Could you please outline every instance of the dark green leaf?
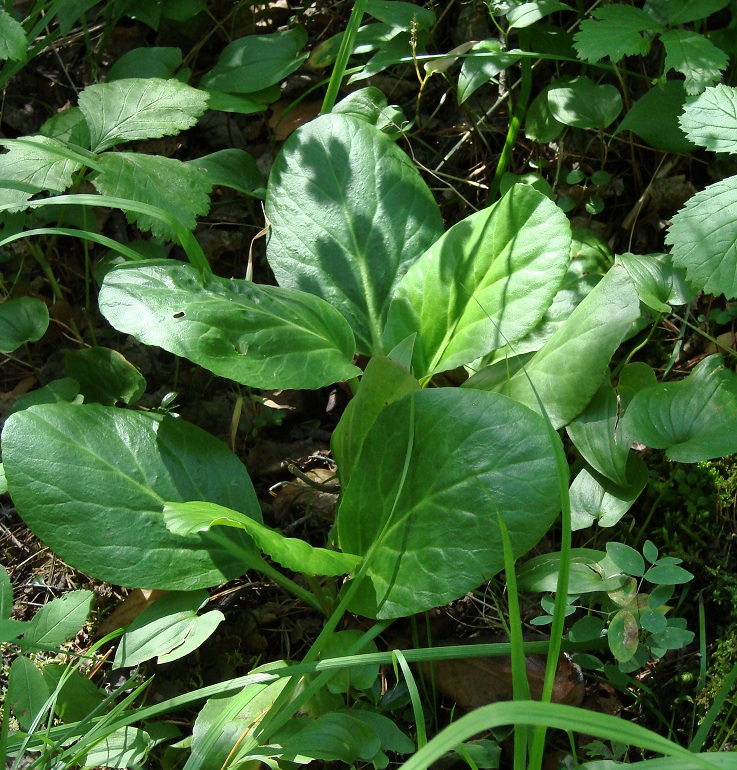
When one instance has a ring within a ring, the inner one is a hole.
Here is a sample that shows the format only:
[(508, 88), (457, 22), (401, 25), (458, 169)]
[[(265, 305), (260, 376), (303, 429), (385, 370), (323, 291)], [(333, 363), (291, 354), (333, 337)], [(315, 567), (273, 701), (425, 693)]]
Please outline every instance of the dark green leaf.
[(700, 94), (705, 88), (712, 85), (721, 78), (721, 74), (729, 62), (729, 57), (704, 36), (692, 31), (678, 29), (663, 33), (660, 38), (666, 50), (665, 72), (674, 69), (685, 76), (685, 90), (688, 95)]
[(316, 388), (355, 377), (361, 371), (351, 364), (355, 349), (350, 327), (338, 312), (319, 298), (298, 291), (203, 275), (188, 264), (169, 261), (140, 265), (123, 265), (109, 272), (105, 277), (99, 298), (100, 310), (115, 328), (150, 345), (156, 345), (191, 360), (217, 374), (253, 387), (272, 388)]
[(639, 645), (639, 629), (637, 621), (632, 613), (626, 609), (621, 609), (614, 616), (609, 625), (607, 638), (611, 652), (620, 663), (627, 663), (635, 654)]
[(69, 592), (49, 602), (36, 612), (24, 635), (24, 641), (30, 644), (53, 646), (58, 646), (71, 639), (81, 630), (89, 615), (94, 597), (92, 591), (80, 590)]
[(624, 573), (631, 576), (640, 577), (645, 573), (645, 563), (641, 554), (633, 548), (625, 544), (617, 542), (609, 541), (606, 546), (607, 555)]
[(644, 575), (644, 579), (657, 585), (675, 585), (687, 583), (693, 579), (694, 575), (678, 565), (663, 565), (657, 564), (649, 569)]
[(581, 22), (579, 31), (574, 37), (576, 50), (580, 59), (590, 62), (596, 62), (608, 56), (614, 64), (626, 56), (645, 55), (650, 49), (650, 38), (641, 33), (658, 30), (659, 26), (649, 14), (637, 8), (623, 4), (609, 4), (598, 8), (591, 13), (592, 19), (587, 19)]
[[(378, 663), (365, 666), (358, 666), (337, 670), (328, 683), (328, 689), (334, 693), (348, 693), (351, 688), (359, 690), (366, 690), (370, 688), (379, 675), (380, 667)], [(363, 636), (363, 632), (359, 630), (346, 630), (333, 633), (327, 641), (321, 653), (321, 659), (341, 657), (346, 655), (349, 648)], [(374, 642), (370, 642), (361, 652), (366, 653), (377, 652), (378, 648)]]
[(663, 614), (650, 609), (647, 609), (640, 612), (639, 622), (643, 629), (652, 633), (659, 633), (663, 631), (667, 628), (667, 620)]
[(552, 116), (562, 124), (585, 129), (605, 129), (615, 120), (622, 110), (622, 99), (617, 89), (609, 84), (598, 85), (585, 76), (580, 76), (568, 82), (552, 86), (548, 92), (548, 103)]
[(525, 116), (525, 136), (542, 144), (547, 144), (557, 139), (565, 125), (554, 117), (548, 102), (548, 94), (551, 86), (548, 86), (535, 97), (528, 109)]
[(501, 44), (497, 38), (478, 42), (464, 59), (458, 81), (457, 95), (459, 104), (463, 103), (479, 88), (488, 83), (503, 70), (515, 63), (519, 58), (519, 54), (503, 51)]
[(694, 633), (688, 630), (675, 627), (669, 625), (665, 630), (653, 634), (648, 642), (654, 647), (658, 647), (666, 650), (673, 649), (679, 649), (688, 645), (694, 640)]
[(658, 549), (650, 539), (645, 541), (643, 548), (643, 554), (645, 558), (651, 563), (657, 562), (658, 556)]
[[(73, 722), (82, 720), (104, 701), (104, 694), (85, 676), (78, 671), (74, 671), (67, 675), (66, 680), (56, 694), (54, 709), (55, 714), (64, 722)], [(50, 691), (56, 690), (60, 683), (62, 677), (67, 671), (67, 666), (62, 664), (46, 663), (43, 669), (43, 676)]]
[(8, 299), (0, 304), (0, 353), (11, 353), (26, 342), (39, 340), (45, 333), (49, 323), (49, 313), (46, 304), (40, 300), (32, 297), (21, 297), (17, 299)]
[(231, 148), (212, 153), (208, 155), (188, 162), (188, 164), (193, 166), (204, 172), (211, 186), (226, 186), (248, 195), (253, 195), (256, 190), (265, 187), (265, 180), (252, 155), (240, 149)]
[(14, 715), (21, 727), (25, 730), (29, 730), (34, 720), (44, 706), (49, 696), (49, 690), (41, 672), (29, 659), (23, 656), (19, 656), (13, 661), (8, 674), (8, 681), (6, 699), (6, 703), (12, 710)]
[(66, 359), (67, 374), (79, 383), (79, 389), (84, 396), (86, 402), (95, 402), (111, 406), (121, 401), (127, 404), (135, 404), (146, 390), (146, 381), (142, 374), (121, 354), (111, 349), (102, 347), (93, 347), (67, 354)]
[(28, 46), (28, 41), (22, 24), (4, 9), (0, 9), (0, 60), (7, 60), (22, 61), (25, 57)]
[(0, 565), (0, 620), (6, 620), (10, 618), (13, 610), (13, 590), (11, 581), (7, 571), (4, 566)]
[(129, 78), (154, 78), (167, 79), (172, 78), (182, 62), (182, 50), (175, 47), (154, 46), (133, 49), (125, 53), (117, 59), (107, 73), (106, 82)]
[[(50, 383), (19, 398), (12, 407), (8, 410), (8, 415), (38, 404), (55, 403), (64, 402), (68, 403), (76, 400), (80, 390), (78, 381), (71, 378), (61, 378)], [(81, 396), (78, 400), (81, 402)]]

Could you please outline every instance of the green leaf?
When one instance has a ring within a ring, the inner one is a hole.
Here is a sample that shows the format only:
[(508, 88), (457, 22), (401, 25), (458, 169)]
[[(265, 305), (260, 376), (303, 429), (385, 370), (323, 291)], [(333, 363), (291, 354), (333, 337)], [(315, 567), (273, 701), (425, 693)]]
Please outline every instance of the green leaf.
[(614, 266), (578, 306), (544, 346), (518, 371), (508, 377), (504, 361), (482, 370), (462, 385), (470, 389), (490, 390), (506, 394), (535, 410), (539, 409), (535, 390), (542, 401), (550, 419), (556, 428), (566, 425), (584, 409), (599, 388), (614, 353), (639, 315), (639, 301), (633, 283), (624, 269)]
[(558, 0), (535, 0), (531, 2), (525, 2), (510, 9), (506, 16), (510, 28), (523, 28), (531, 25), (548, 15), (557, 11), (573, 10), (571, 7)]
[(697, 3), (692, 0), (648, 0), (645, 6), (661, 6), (665, 13), (670, 26), (676, 26), (703, 19), (723, 9), (729, 4), (729, 0), (701, 0)]
[(401, 108), (395, 105), (389, 105), (385, 96), (380, 90), (374, 87), (367, 87), (353, 92), (348, 95), (335, 105), (332, 111), (333, 114), (340, 113), (365, 121), (381, 130), (389, 136), (394, 139), (401, 135), (403, 127), (408, 124)]
[(265, 187), (266, 182), (252, 155), (240, 149), (231, 148), (212, 153), (203, 157), (188, 161), (188, 165), (194, 166), (205, 174), (210, 185), (226, 186), (248, 195), (253, 195), (256, 190)]
[(66, 372), (79, 383), (79, 389), (84, 396), (86, 402), (95, 402), (111, 406), (120, 401), (130, 405), (138, 401), (146, 390), (146, 380), (136, 367), (117, 351), (102, 347), (93, 347), (66, 354)]
[[(243, 114), (250, 114), (265, 111), (270, 103), (277, 101), (279, 97), (279, 89), (276, 87), (276, 93), (272, 94), (269, 88), (262, 92), (258, 92), (259, 98), (257, 99), (255, 94), (247, 96), (240, 94), (231, 94), (223, 91), (211, 90), (207, 92), (209, 96), (208, 105), (208, 110), (228, 112)], [(265, 94), (269, 91), (269, 96), (264, 96), (261, 98), (262, 93)]]
[(395, 291), (384, 336), (387, 350), (411, 334), (417, 332), (413, 358), (413, 372), (420, 378), (461, 366), (502, 346), (520, 339), (536, 326), (548, 309), (566, 273), (570, 259), (571, 236), (567, 218), (551, 201), (528, 185), (516, 185), (493, 207), (472, 215), (454, 226), (417, 260)]
[(641, 577), (645, 571), (645, 562), (642, 555), (635, 549), (625, 544), (611, 541), (606, 544), (606, 552), (610, 559), (626, 574), (630, 576)]
[(409, 158), (380, 130), (348, 115), (326, 114), (295, 131), (286, 141), (271, 171), (264, 210), (272, 225), (267, 251), (268, 260), (280, 285), (313, 293), (328, 301), (347, 318), (356, 337), (357, 352), (369, 355), (383, 354), (382, 334), (392, 294), (409, 267), (442, 234), (442, 220), (437, 204)]
[(733, 153), (737, 152), (737, 88), (723, 85), (718, 85), (706, 89), (701, 95), (687, 103), (680, 118), (681, 127), (690, 141), (714, 152), (724, 152)]
[(684, 584), (691, 581), (694, 577), (692, 573), (679, 566), (671, 564), (657, 564), (649, 568), (644, 575), (644, 579), (652, 583), (662, 585), (671, 585)]
[(636, 652), (639, 645), (639, 629), (637, 621), (632, 613), (626, 609), (620, 609), (610, 621), (607, 637), (610, 650), (615, 657), (620, 663), (624, 663), (632, 659)]
[(22, 297), (15, 299), (8, 299), (0, 304), (0, 353), (12, 353), (24, 343), (38, 341), (45, 333), (49, 324), (49, 313), (46, 304), (41, 300), (30, 297)]
[(200, 81), (200, 87), (206, 90), (213, 89), (219, 91), (240, 94), (246, 94), (259, 91), (280, 82), (299, 67), (307, 59), (308, 53), (299, 54), (307, 41), (307, 34), (303, 27), (298, 26), (289, 30), (263, 35), (253, 35), (240, 38), (227, 45), (220, 54), (216, 64)]
[(15, 640), (23, 634), (28, 624), (24, 622), (0, 618), (0, 644), (4, 644)]
[(672, 649), (679, 649), (693, 642), (695, 636), (693, 632), (688, 630), (672, 626), (668, 626), (664, 631), (653, 633), (648, 642), (652, 646), (667, 650)]
[(107, 74), (106, 82), (130, 78), (154, 78), (167, 79), (172, 78), (182, 63), (182, 52), (180, 48), (160, 46), (137, 48), (128, 51), (114, 61)]
[[(8, 415), (38, 404), (65, 402), (74, 402), (80, 392), (79, 383), (75, 380), (71, 378), (61, 378), (50, 383), (19, 398), (8, 411)], [(78, 403), (82, 400), (80, 396)]]
[(260, 507), (245, 468), (223, 443), (202, 430), (173, 417), (93, 405), (52, 404), (33, 407), (9, 416), (2, 435), (4, 465), (13, 502), (29, 528), (67, 563), (93, 577), (122, 586), (186, 590), (219, 584), (244, 573), (250, 564), (243, 554), (233, 557), (229, 548), (254, 553), (254, 559), (260, 559), (248, 538), (234, 533), (227, 548), (209, 534), (184, 539), (167, 531), (161, 515), (165, 500), (208, 499), (235, 509), (261, 521)]
[(4, 9), (0, 9), (0, 60), (6, 60), (23, 61), (26, 55), (28, 45), (28, 41), (22, 24)]
[(548, 92), (548, 103), (552, 116), (562, 124), (585, 129), (605, 129), (615, 120), (622, 110), (622, 100), (618, 90), (610, 84), (598, 85), (584, 75), (567, 82), (552, 85)]
[(685, 76), (685, 90), (688, 95), (700, 94), (704, 89), (720, 79), (722, 70), (726, 69), (730, 58), (705, 37), (692, 31), (679, 29), (663, 33), (660, 38), (665, 47), (666, 56), (664, 69), (666, 73), (672, 68)]
[(360, 370), (351, 363), (355, 349), (350, 327), (338, 312), (319, 298), (297, 291), (202, 275), (189, 264), (172, 261), (135, 265), (124, 265), (110, 271), (105, 277), (99, 298), (100, 310), (114, 327), (150, 345), (156, 345), (205, 367), (214, 373), (253, 387), (272, 388), (316, 388), (358, 376)]
[(723, 367), (721, 355), (713, 355), (703, 359), (685, 380), (659, 384), (642, 390), (634, 396), (622, 419), (622, 429), (636, 441), (656, 449), (667, 449), (666, 455), (674, 461), (688, 463), (705, 461), (737, 452), (737, 374)]
[(658, 558), (658, 549), (650, 539), (645, 541), (643, 548), (643, 554), (645, 558), (651, 563), (655, 563)]
[(13, 610), (13, 590), (11, 581), (7, 571), (3, 565), (0, 565), (0, 620), (6, 620), (10, 618)]
[(38, 610), (31, 621), (24, 636), (24, 641), (30, 644), (53, 646), (58, 646), (74, 637), (82, 628), (88, 617), (91, 610), (94, 595), (91, 591), (81, 590), (66, 593), (62, 596), (51, 601)]
[(640, 624), (643, 629), (652, 633), (657, 633), (661, 632), (667, 628), (667, 621), (664, 615), (651, 609), (641, 610), (639, 620)]
[(592, 469), (587, 467), (581, 470), (571, 486), (570, 497), (572, 524), (573, 531), (590, 526), (595, 522), (601, 527), (612, 527), (627, 513), (648, 483), (648, 473), (646, 463), (637, 455), (630, 452), (627, 464), (627, 484), (619, 485)]
[(56, 114), (43, 123), (39, 130), (42, 135), (65, 143), (74, 144), (80, 147), (88, 149), (90, 145), (89, 129), (82, 113), (78, 107), (70, 107), (64, 111)]
[(574, 35), (574, 46), (580, 59), (594, 63), (608, 56), (614, 64), (626, 56), (646, 55), (649, 50), (651, 42), (649, 36), (643, 36), (643, 32), (657, 31), (661, 28), (646, 11), (624, 4), (609, 4), (598, 8), (591, 13), (592, 18), (581, 22), (579, 32)]
[(60, 141), (44, 136), (30, 136), (15, 140), (0, 139), (0, 145), (8, 148), (8, 152), (0, 155), (0, 180), (16, 182), (43, 190), (62, 192), (71, 185), (74, 173), (82, 167), (82, 163), (69, 157), (69, 152)]
[(641, 301), (647, 306), (661, 313), (669, 313), (672, 305), (682, 305), (690, 303), (696, 297), (696, 292), (686, 280), (685, 269), (673, 267), (671, 254), (657, 254), (639, 255), (627, 253), (617, 256), (617, 262), (625, 267), (634, 283)]
[(149, 735), (142, 730), (132, 727), (122, 727), (104, 738), (83, 756), (78, 759), (80, 766), (87, 767), (100, 767), (121, 769), (140, 766), (145, 762), (152, 745)]
[(96, 154), (121, 143), (173, 135), (194, 126), (207, 107), (207, 94), (173, 79), (165, 80), (157, 78), (133, 78), (88, 86), (79, 96), (78, 103), (90, 128), (91, 148)]
[(419, 384), (407, 369), (389, 358), (378, 356), (370, 360), (363, 375), (356, 395), (349, 403), (331, 437), (331, 449), (338, 466), (342, 487), (347, 486), (364, 442), (366, 435), (381, 411), (389, 404), (419, 388)]
[[(195, 166), (168, 157), (138, 153), (116, 152), (103, 155), (98, 161), (103, 170), (92, 179), (93, 185), (102, 194), (117, 198), (129, 199), (155, 206), (166, 211), (176, 218), (189, 230), (193, 230), (197, 223), (197, 217), (209, 212), (211, 184), (207, 174)], [(177, 234), (169, 225), (158, 218), (132, 211), (126, 212), (128, 221), (145, 231), (150, 230), (154, 236), (177, 240)]]
[(67, 675), (66, 681), (61, 686), (55, 694), (54, 713), (63, 721), (68, 723), (82, 720), (104, 701), (104, 695), (89, 679), (78, 671), (67, 674), (67, 664), (45, 663), (42, 674), (50, 692), (56, 691), (60, 684), (63, 675)]
[(433, 12), (428, 8), (424, 8), (413, 3), (394, 0), (366, 0), (366, 13), (385, 23), (408, 30), (414, 25), (421, 31), (429, 30), (435, 19)]
[(144, 609), (128, 627), (118, 646), (115, 657), (114, 668), (130, 667), (157, 657), (157, 663), (170, 662), (184, 657), (202, 644), (224, 619), (224, 615), (216, 609), (197, 616), (198, 611), (210, 601), (206, 590), (187, 592), (171, 592), (161, 597)]
[[(497, 513), (501, 515), (507, 525), (515, 557), (525, 553), (543, 536), (559, 511), (558, 480), (549, 436), (542, 417), (502, 396), (450, 388), (437, 388), (412, 393), (386, 407), (372, 424), (340, 505), (337, 522), (339, 542), (344, 551), (363, 555), (372, 552), (368, 571), (351, 604), (352, 611), (371, 617), (390, 618), (413, 614), (458, 598), (504, 567)], [(408, 446), (408, 433), (412, 431), (412, 447)]]
[[(571, 551), (570, 573), (567, 593), (570, 595), (615, 590), (621, 587), (623, 580), (622, 576), (606, 577), (599, 564), (606, 556), (604, 552), (591, 549), (575, 548)], [(560, 552), (544, 554), (530, 559), (518, 570), (517, 579), (519, 588), (526, 591), (548, 593), (556, 593), (561, 560)]]
[[(365, 690), (370, 689), (379, 675), (380, 666), (378, 663), (364, 666), (358, 666), (337, 670), (329, 681), (327, 686), (331, 693), (348, 693), (350, 689)], [(336, 632), (330, 636), (322, 650), (320, 657), (324, 659), (346, 656), (351, 646), (363, 636), (363, 632), (359, 630), (345, 630)], [(376, 645), (373, 641), (363, 648), (362, 653), (379, 652)]]
[(211, 503), (192, 501), (193, 502), (167, 503), (164, 508), (164, 521), (167, 527), (172, 533), (183, 536), (210, 530), (214, 526), (225, 526), (244, 530), (251, 536), (259, 548), (286, 569), (311, 575), (342, 575), (354, 570), (361, 558), (348, 553), (342, 553), (312, 546), (301, 539), (285, 537), (282, 533), (265, 526), (259, 522), (234, 510)]
[(708, 293), (715, 295), (723, 294), (729, 299), (737, 297), (737, 176), (733, 176), (709, 186), (689, 199), (685, 206), (673, 216), (672, 223), (665, 240), (671, 247), (673, 265), (685, 269), (688, 282)]
[(42, 710), (50, 694), (48, 687), (39, 669), (26, 656), (19, 656), (13, 661), (8, 674), (8, 684), (6, 698), (6, 703), (12, 710), (14, 715), (23, 730), (29, 730), (36, 717)]
[(525, 116), (525, 136), (542, 144), (546, 144), (555, 140), (563, 130), (564, 125), (554, 117), (548, 102), (548, 94), (552, 85), (547, 87), (537, 95), (530, 105)]
[[(457, 95), (459, 104), (463, 103), (479, 88), (488, 83), (503, 70), (515, 63), (519, 58), (519, 54), (503, 51), (500, 41), (496, 39), (488, 39), (480, 42), (473, 46), (466, 58), (464, 58), (458, 81)], [(475, 53), (483, 54), (480, 56), (472, 56)]]

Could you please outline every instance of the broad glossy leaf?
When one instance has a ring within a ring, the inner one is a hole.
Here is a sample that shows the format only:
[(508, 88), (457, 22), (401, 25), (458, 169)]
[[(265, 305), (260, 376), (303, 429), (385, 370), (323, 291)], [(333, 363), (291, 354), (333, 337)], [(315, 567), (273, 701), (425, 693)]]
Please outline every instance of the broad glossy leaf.
[(690, 141), (714, 152), (724, 152), (733, 153), (737, 152), (737, 88), (723, 85), (718, 85), (706, 89), (700, 96), (686, 104), (680, 119), (681, 127)]
[(602, 129), (606, 128), (615, 120), (622, 110), (622, 99), (617, 89), (609, 84), (598, 85), (585, 76), (580, 76), (570, 81), (552, 86), (548, 92), (548, 104), (553, 117), (561, 123), (578, 128), (589, 129), (597, 128)]
[(82, 168), (82, 164), (59, 140), (43, 136), (30, 136), (15, 140), (0, 140), (0, 144), (9, 150), (0, 156), (0, 180), (7, 180), (54, 192), (63, 192), (71, 185), (74, 173)]
[(721, 78), (722, 72), (729, 64), (729, 56), (704, 36), (689, 30), (676, 29), (664, 33), (659, 37), (665, 48), (666, 56), (664, 68), (666, 73), (672, 68), (685, 76), (685, 90), (688, 95), (700, 94), (705, 88), (712, 85)]
[(121, 401), (127, 404), (136, 403), (146, 390), (146, 381), (141, 372), (121, 354), (111, 349), (97, 346), (66, 354), (66, 371), (79, 385), (79, 390), (83, 395), (86, 402), (95, 402), (111, 406)]
[[(338, 511), (338, 540), (344, 551), (363, 555), (372, 552), (368, 571), (351, 604), (352, 611), (371, 617), (390, 618), (413, 614), (458, 598), (504, 567), (497, 513), (502, 516), (508, 529), (515, 557), (525, 553), (544, 535), (559, 511), (558, 483), (550, 440), (542, 417), (500, 395), (453, 389), (437, 388), (412, 393), (384, 408), (371, 427)], [(411, 430), (412, 447), (407, 446)]]
[(737, 374), (723, 367), (721, 355), (712, 355), (701, 361), (689, 376), (682, 381), (662, 383), (642, 390), (634, 396), (622, 419), (622, 428), (637, 441), (653, 448), (666, 449), (668, 457), (678, 462), (701, 462), (737, 452)]
[(0, 9), (0, 60), (9, 60), (22, 61), (25, 57), (28, 46), (28, 41), (22, 24), (4, 9)]
[(505, 362), (486, 368), (464, 383), (463, 387), (494, 391), (506, 394), (536, 410), (539, 408), (533, 385), (556, 429), (566, 425), (584, 409), (599, 388), (611, 359), (632, 325), (640, 317), (639, 302), (634, 285), (624, 269), (616, 266), (607, 273), (545, 345), (518, 371), (507, 377)]
[(349, 403), (331, 437), (331, 450), (337, 463), (342, 485), (347, 486), (367, 433), (381, 411), (387, 406), (410, 392), (419, 388), (419, 384), (407, 369), (389, 358), (378, 356), (370, 360), (362, 377), (358, 392)]
[(670, 80), (652, 88), (633, 104), (614, 132), (615, 136), (625, 130), (631, 131), (653, 147), (664, 151), (677, 153), (690, 152), (695, 146), (686, 136), (679, 122), (686, 98), (683, 82), (679, 80)]
[[(197, 217), (208, 213), (210, 205), (209, 194), (211, 190), (211, 182), (206, 173), (195, 166), (168, 157), (138, 153), (117, 152), (104, 154), (98, 161), (103, 170), (92, 178), (92, 183), (101, 194), (117, 198), (129, 199), (155, 206), (166, 211), (179, 220), (186, 228), (193, 230), (197, 223)], [(154, 236), (162, 236), (174, 241), (178, 236), (166, 222), (149, 215), (130, 211), (125, 213), (129, 222), (136, 225), (142, 230), (150, 230)]]
[(71, 591), (53, 600), (39, 609), (30, 622), (24, 637), (24, 641), (33, 644), (56, 646), (68, 641), (80, 631), (88, 618), (92, 605), (94, 595), (90, 590)]
[(601, 527), (612, 527), (627, 513), (644, 489), (648, 481), (647, 467), (642, 459), (634, 453), (629, 453), (626, 471), (627, 484), (623, 485), (617, 484), (588, 466), (581, 470), (571, 486), (570, 497), (572, 524), (573, 531), (590, 526), (595, 522)]
[(205, 277), (188, 264), (169, 261), (143, 265), (122, 265), (105, 275), (99, 298), (100, 310), (115, 328), (150, 345), (156, 345), (192, 361), (219, 375), (253, 387), (272, 388), (316, 388), (358, 376), (360, 370), (351, 363), (355, 348), (350, 328), (339, 313), (319, 298), (301, 292), (211, 276)]
[(480, 87), (487, 84), (503, 70), (515, 63), (520, 58), (518, 53), (503, 51), (500, 41), (496, 39), (482, 41), (476, 44), (464, 60), (458, 80), (457, 96), (459, 105), (463, 103)]
[(253, 195), (254, 191), (265, 186), (265, 180), (252, 155), (242, 150), (234, 148), (230, 148), (215, 152), (187, 163), (204, 172), (210, 185), (226, 186), (248, 195)]
[(0, 352), (9, 353), (14, 351), (26, 342), (35, 342), (43, 336), (49, 326), (49, 313), (46, 304), (41, 300), (31, 297), (22, 297), (15, 299), (8, 299), (0, 304)]
[[(173, 417), (93, 405), (59, 404), (34, 406), (9, 416), (2, 435), (4, 465), (13, 502), (29, 528), (68, 564), (92, 576), (121, 586), (186, 590), (219, 584), (244, 572), (249, 567), (208, 534), (183, 538), (171, 534), (163, 523), (162, 512), (166, 500), (209, 499), (261, 520), (260, 508), (245, 468), (224, 444), (199, 428)], [(236, 548), (254, 549), (250, 540), (234, 532)]]
[(270, 528), (251, 518), (231, 509), (211, 503), (192, 501), (177, 503), (167, 503), (164, 509), (164, 520), (168, 529), (175, 534), (185, 536), (198, 532), (208, 531), (215, 526), (224, 526), (243, 530), (249, 534), (260, 549), (285, 568), (293, 571), (311, 575), (344, 575), (356, 567), (360, 559), (352, 554), (343, 553), (313, 546), (301, 539), (286, 537), (280, 532)]
[(591, 13), (592, 18), (581, 21), (580, 31), (574, 35), (575, 48), (580, 59), (590, 62), (596, 62), (608, 56), (614, 64), (626, 56), (644, 55), (649, 51), (651, 40), (641, 33), (661, 28), (648, 13), (638, 8), (623, 4), (610, 4), (598, 8)]
[(63, 378), (52, 381), (47, 385), (32, 391), (18, 399), (8, 410), (8, 415), (38, 404), (65, 402), (74, 402), (76, 398), (80, 404), (83, 399), (79, 394), (80, 390), (79, 383), (71, 378)]
[(196, 613), (209, 602), (208, 592), (203, 590), (187, 592), (169, 592), (147, 607), (129, 626), (120, 641), (116, 652), (114, 668), (131, 667), (156, 657), (158, 664), (180, 659), (198, 647), (213, 633), (225, 616), (220, 612), (213, 610), (202, 615)]
[(207, 107), (207, 94), (174, 79), (146, 78), (130, 78), (89, 86), (80, 93), (78, 103), (90, 128), (91, 148), (96, 154), (121, 143), (173, 135), (194, 126)]
[(685, 206), (672, 218), (672, 224), (666, 236), (666, 244), (670, 245), (674, 265), (685, 270), (688, 281), (708, 293), (716, 295), (723, 294), (728, 298), (737, 297), (737, 176), (733, 176), (709, 186), (689, 199)]
[(8, 685), (5, 703), (11, 707), (13, 714), (22, 728), (28, 730), (48, 699), (50, 692), (42, 674), (29, 658), (19, 655), (13, 662), (8, 673)]
[(623, 265), (633, 280), (641, 301), (649, 307), (661, 313), (669, 313), (672, 305), (681, 305), (690, 303), (696, 297), (696, 292), (686, 280), (685, 269), (673, 267), (671, 254), (657, 254), (639, 255), (627, 253), (617, 256), (617, 262)]
[(347, 318), (355, 335), (358, 353), (377, 355), (384, 352), (381, 338), (392, 293), (411, 264), (442, 234), (442, 220), (437, 204), (409, 158), (380, 129), (344, 114), (324, 115), (292, 133), (272, 167), (266, 198), (266, 214), (271, 224), (271, 235), (266, 253), (279, 285), (317, 294), (331, 304)]
[(220, 54), (216, 64), (200, 81), (200, 87), (207, 90), (212, 89), (223, 92), (242, 94), (257, 92), (277, 83), (296, 70), (307, 59), (308, 53), (299, 54), (307, 41), (307, 34), (302, 27), (298, 26), (285, 31), (262, 35), (252, 35), (236, 39), (224, 48)]
[(472, 215), (454, 226), (413, 265), (397, 289), (391, 304), (384, 338), (387, 350), (412, 333), (417, 332), (413, 358), (413, 372), (420, 378), (461, 366), (506, 344), (518, 340), (536, 326), (548, 309), (565, 275), (570, 259), (571, 234), (567, 218), (554, 203), (528, 185), (516, 185), (493, 207)]

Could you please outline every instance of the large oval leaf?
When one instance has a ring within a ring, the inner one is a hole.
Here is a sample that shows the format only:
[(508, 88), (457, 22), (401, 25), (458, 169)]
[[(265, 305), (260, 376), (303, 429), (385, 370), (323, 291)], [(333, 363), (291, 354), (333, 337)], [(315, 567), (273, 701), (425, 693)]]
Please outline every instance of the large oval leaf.
[(454, 226), (414, 264), (398, 287), (391, 305), (385, 335), (386, 348), (390, 349), (411, 334), (417, 332), (413, 358), (413, 370), (416, 376), (423, 377), (458, 367), (522, 337), (535, 327), (549, 307), (565, 275), (570, 259), (571, 233), (567, 217), (554, 203), (528, 185), (516, 185), (493, 207), (472, 215)]
[(106, 275), (99, 297), (100, 310), (114, 327), (150, 345), (156, 345), (192, 361), (219, 375), (253, 387), (274, 388), (316, 388), (357, 376), (361, 370), (351, 365), (355, 344), (349, 326), (337, 311), (318, 298), (296, 291), (203, 275), (188, 264), (168, 261), (117, 267)]
[(368, 571), (350, 607), (353, 611), (370, 617), (389, 618), (413, 614), (455, 599), (504, 568), (502, 542), (497, 515), (503, 516), (516, 557), (533, 547), (552, 524), (559, 509), (559, 490), (553, 452), (543, 419), (530, 410), (501, 395), (440, 388), (412, 393), (386, 407), (379, 415), (367, 435), (339, 509), (338, 534), (342, 551), (364, 555), (372, 551)]
[(667, 449), (667, 456), (677, 462), (693, 463), (724, 456), (737, 452), (737, 375), (722, 366), (722, 356), (714, 355), (703, 360), (685, 380), (658, 384), (639, 391), (628, 406), (621, 421), (621, 430), (634, 440), (654, 448)]
[[(259, 521), (261, 516), (254, 490), (245, 468), (224, 444), (197, 427), (171, 417), (93, 405), (59, 404), (37, 405), (8, 417), (2, 436), (3, 460), (9, 488), (18, 512), (33, 532), (67, 563), (89, 575), (111, 583), (133, 587), (190, 590), (219, 584), (243, 573), (250, 566), (236, 558), (209, 533), (183, 538), (167, 531), (162, 515), (165, 501), (210, 500), (235, 509)], [(247, 536), (233, 533), (235, 546), (252, 550), (256, 561), (260, 556)]]
[(381, 339), (392, 291), (409, 267), (442, 233), (442, 219), (435, 201), (407, 155), (378, 128), (345, 114), (331, 114), (320, 117), (293, 133), (277, 158), (269, 180), (265, 208), (272, 230), (266, 253), (279, 285), (313, 293), (328, 301), (348, 319), (355, 334), (359, 353), (374, 355), (384, 352)]

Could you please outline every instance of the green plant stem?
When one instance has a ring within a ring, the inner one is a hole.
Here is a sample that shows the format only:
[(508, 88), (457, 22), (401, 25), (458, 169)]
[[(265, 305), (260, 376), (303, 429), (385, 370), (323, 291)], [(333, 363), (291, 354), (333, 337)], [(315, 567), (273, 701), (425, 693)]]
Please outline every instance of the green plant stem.
[(355, 0), (353, 8), (335, 61), (326, 93), (321, 110), (322, 114), (329, 113), (335, 105), (343, 78), (346, 72), (349, 59), (354, 49), (356, 36), (364, 14), (367, 0)]
[(688, 749), (693, 752), (697, 752), (701, 751), (712, 728), (716, 719), (721, 711), (723, 706), (737, 679), (737, 664), (735, 664), (725, 678), (713, 702), (691, 742)]

